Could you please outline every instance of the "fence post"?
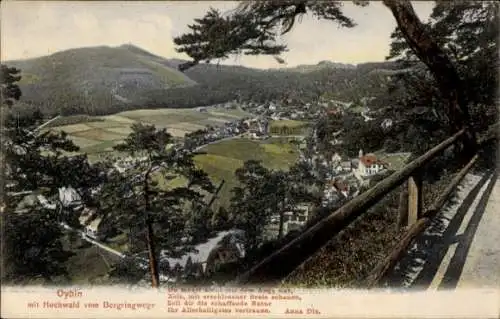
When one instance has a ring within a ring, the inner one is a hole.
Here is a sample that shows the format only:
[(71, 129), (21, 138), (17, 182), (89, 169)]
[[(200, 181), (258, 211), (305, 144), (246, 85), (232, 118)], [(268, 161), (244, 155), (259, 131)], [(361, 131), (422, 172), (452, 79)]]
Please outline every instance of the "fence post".
[(422, 181), (421, 176), (417, 170), (408, 180), (408, 214), (407, 225), (410, 226), (416, 223), (419, 218), (421, 217), (422, 213)]
[(400, 195), (399, 200), (398, 214), (397, 229), (400, 230), (408, 225), (408, 189), (407, 182), (405, 182), (401, 187)]

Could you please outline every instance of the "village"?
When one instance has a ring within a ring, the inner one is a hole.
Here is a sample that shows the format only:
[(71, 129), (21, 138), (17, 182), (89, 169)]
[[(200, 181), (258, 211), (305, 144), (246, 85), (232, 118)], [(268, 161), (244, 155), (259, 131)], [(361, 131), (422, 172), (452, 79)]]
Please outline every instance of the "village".
[[(317, 150), (314, 142), (317, 138), (315, 129), (309, 129), (306, 134), (288, 136), (297, 140), (301, 152), (298, 161), (308, 167), (311, 172), (324, 181), (324, 186), (321, 204), (324, 207), (334, 207), (355, 197), (368, 188), (373, 177), (395, 170), (411, 155), (404, 153), (379, 155), (372, 153), (365, 154), (361, 149), (357, 158), (346, 158), (336, 153), (329, 158), (315, 151), (311, 157), (302, 152), (308, 146), (306, 142), (307, 136), (312, 137), (312, 149)], [(210, 126), (186, 135), (182, 142), (166, 146), (191, 152), (195, 152), (206, 145), (223, 140), (245, 136), (251, 139), (267, 139), (277, 133), (282, 136), (288, 132), (277, 132), (270, 129), (270, 123), (274, 121), (295, 119), (312, 121), (327, 114), (342, 115), (352, 104), (332, 100), (314, 105), (307, 103), (299, 107), (285, 106), (272, 102), (259, 105), (251, 102), (238, 104), (234, 101), (222, 105), (227, 108), (238, 107), (252, 113), (255, 117), (232, 121), (216, 127)], [(169, 258), (160, 256), (160, 263), (167, 263), (171, 273), (162, 275), (163, 280), (175, 281), (180, 278), (205, 276), (214, 273), (220, 266), (236, 262), (245, 256), (244, 232), (236, 229), (219, 232), (206, 242), (195, 247), (196, 252), (189, 253), (179, 258)], [(59, 205), (51, 203), (41, 195), (37, 195), (31, 201), (37, 200), (48, 209), (59, 209), (60, 214), (76, 214), (80, 225), (64, 225), (65, 228), (79, 227), (82, 238), (125, 259), (123, 253), (110, 248), (103, 242), (110, 225), (103, 225), (95, 211), (84, 206), (79, 195), (74, 189), (62, 187), (59, 191)], [(301, 230), (311, 218), (314, 207), (309, 204), (298, 204), (294, 209), (284, 213), (283, 235)], [(279, 232), (280, 217), (277, 213), (271, 219), (265, 230), (265, 240), (271, 240), (277, 237)], [(121, 172), (132, 168), (139, 158), (120, 158), (115, 161), (114, 168)], [(332, 137), (332, 145), (343, 145), (338, 131)], [(143, 267), (147, 267), (145, 260), (139, 253), (134, 259)], [(17, 209), (22, 210), (27, 201), (23, 201)], [(197, 112), (206, 112), (206, 107), (199, 107)], [(394, 157), (399, 158), (399, 164), (395, 164)], [(371, 119), (362, 114), (366, 121)]]

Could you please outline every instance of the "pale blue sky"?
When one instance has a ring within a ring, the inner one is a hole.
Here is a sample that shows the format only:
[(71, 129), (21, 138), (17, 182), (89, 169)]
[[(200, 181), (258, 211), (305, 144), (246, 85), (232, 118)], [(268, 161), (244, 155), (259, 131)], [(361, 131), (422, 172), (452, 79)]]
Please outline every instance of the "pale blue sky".
[[(187, 25), (193, 22), (193, 18), (202, 17), (210, 6), (226, 11), (234, 8), (237, 3), (216, 1), (114, 2), (14, 1), (1, 1), (1, 60), (20, 59), (46, 55), (62, 50), (78, 47), (105, 45), (113, 46), (129, 43), (137, 45), (153, 53), (169, 58), (176, 57), (187, 58), (176, 53), (172, 38), (187, 31)], [(301, 23), (297, 23), (294, 29), (280, 40), (289, 45), (289, 52), (282, 55), (290, 67), (301, 64), (314, 64), (322, 60), (328, 60), (346, 63), (356, 63), (370, 61), (382, 61), (389, 51), (389, 37), (395, 25), (394, 19), (390, 11), (379, 2), (374, 1), (367, 7), (354, 6), (351, 1), (344, 1), (344, 13), (354, 19), (358, 25), (352, 29), (339, 28), (336, 23), (328, 21), (317, 21), (306, 15)], [(252, 67), (267, 68), (280, 66), (271, 56), (249, 57), (231, 57), (224, 64), (238, 64)], [(433, 1), (413, 2), (415, 10), (422, 20), (427, 20), (433, 5)]]

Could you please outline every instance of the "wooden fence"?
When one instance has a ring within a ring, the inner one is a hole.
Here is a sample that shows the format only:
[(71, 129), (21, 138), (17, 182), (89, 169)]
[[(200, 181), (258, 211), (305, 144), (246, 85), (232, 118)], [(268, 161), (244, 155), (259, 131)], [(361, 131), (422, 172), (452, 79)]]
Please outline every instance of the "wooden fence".
[[(421, 173), (424, 166), (441, 154), (452, 145), (459, 144), (467, 134), (466, 130), (462, 129), (405, 166), (405, 167), (389, 176), (370, 189), (350, 201), (306, 230), (297, 237), (270, 255), (236, 279), (236, 284), (246, 284), (277, 280), (293, 270), (341, 231), (390, 192), (406, 182), (408, 191), (402, 192), (408, 199), (401, 198), (402, 202), (406, 201), (404, 216), (400, 216), (400, 222), (404, 221), (408, 229), (403, 237), (393, 250), (374, 270), (367, 278), (367, 286), (374, 287), (386, 273), (400, 258), (414, 238), (428, 226), (431, 219), (443, 206), (452, 192), (478, 159), (478, 154), (470, 154), (471, 158), (449, 185), (445, 191), (427, 211), (423, 212), (422, 201), (422, 186)], [(499, 124), (495, 124), (477, 141), (478, 149), (486, 142), (497, 137)]]

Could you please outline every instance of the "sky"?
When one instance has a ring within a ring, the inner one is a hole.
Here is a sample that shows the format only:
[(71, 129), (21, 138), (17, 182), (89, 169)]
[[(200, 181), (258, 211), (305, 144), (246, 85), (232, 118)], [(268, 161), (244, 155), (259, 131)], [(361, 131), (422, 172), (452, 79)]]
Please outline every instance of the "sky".
[[(55, 52), (73, 48), (105, 45), (114, 46), (130, 43), (156, 54), (168, 58), (189, 58), (176, 52), (173, 38), (187, 31), (194, 19), (202, 17), (211, 6), (225, 12), (234, 8), (238, 3), (227, 1), (156, 1), (152, 2), (98, 1), (87, 2), (69, 1), (10, 1), (1, 1), (1, 60), (4, 61), (49, 55)], [(343, 12), (356, 22), (357, 26), (351, 29), (341, 28), (334, 22), (323, 20), (317, 20), (311, 16), (304, 16), (301, 22), (296, 24), (293, 30), (278, 40), (283, 44), (288, 44), (289, 51), (281, 55), (289, 67), (304, 64), (315, 64), (324, 60), (354, 64), (363, 62), (382, 61), (389, 52), (390, 35), (395, 26), (395, 20), (391, 13), (381, 2), (373, 1), (366, 7), (353, 6), (352, 1), (344, 1)], [(241, 56), (228, 58), (223, 64), (234, 64), (260, 68), (273, 68), (282, 67), (272, 56), (261, 56), (255, 57)], [(412, 2), (416, 12), (422, 20), (427, 20), (432, 10), (433, 1)]]

